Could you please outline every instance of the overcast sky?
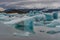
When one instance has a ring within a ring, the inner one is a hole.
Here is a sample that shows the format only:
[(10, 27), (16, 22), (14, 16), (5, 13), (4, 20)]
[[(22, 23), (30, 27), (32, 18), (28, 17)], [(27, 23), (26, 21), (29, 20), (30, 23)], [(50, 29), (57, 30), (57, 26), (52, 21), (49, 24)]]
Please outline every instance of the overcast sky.
[(0, 0), (0, 7), (7, 8), (38, 8), (51, 7), (56, 8), (60, 7), (60, 0)]

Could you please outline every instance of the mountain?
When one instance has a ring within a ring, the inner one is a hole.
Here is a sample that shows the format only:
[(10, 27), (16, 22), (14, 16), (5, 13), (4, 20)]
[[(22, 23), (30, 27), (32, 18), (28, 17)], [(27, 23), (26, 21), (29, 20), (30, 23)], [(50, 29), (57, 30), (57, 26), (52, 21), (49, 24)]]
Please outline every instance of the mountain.
[(43, 8), (39, 9), (7, 9), (3, 12), (10, 13), (21, 13), (19, 14), (23, 13), (21, 14), (28, 13), (30, 11), (34, 11), (35, 10), (40, 11), (45, 9)]

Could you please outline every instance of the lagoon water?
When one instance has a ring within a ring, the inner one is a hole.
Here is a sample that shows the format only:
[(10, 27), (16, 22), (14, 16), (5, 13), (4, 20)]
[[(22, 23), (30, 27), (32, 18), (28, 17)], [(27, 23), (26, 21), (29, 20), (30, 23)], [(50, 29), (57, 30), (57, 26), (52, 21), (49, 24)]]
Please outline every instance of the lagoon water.
[[(20, 36), (13, 36), (12, 33), (16, 31), (14, 30), (9, 26), (5, 25), (1, 23), (0, 24), (0, 39), (3, 40), (48, 40), (46, 39), (51, 40), (60, 40), (60, 33), (55, 34), (51, 35), (52, 34), (47, 34), (46, 31), (51, 30), (56, 30), (60, 28), (51, 28), (40, 26), (36, 26), (34, 29), (36, 33), (35, 35), (26, 37)], [(46, 32), (40, 32), (40, 30), (44, 30)]]
[[(48, 34), (47, 31), (54, 30), (55, 31), (59, 31), (60, 29), (60, 27), (51, 28), (44, 26), (36, 26), (32, 27), (34, 28), (34, 32), (37, 33), (32, 36), (25, 37), (23, 36), (14, 36), (13, 33), (17, 31), (11, 26), (6, 24), (3, 24), (1, 21), (0, 23), (0, 39), (3, 40), (60, 40), (59, 36), (60, 38), (60, 33), (58, 33), (51, 35), (53, 34)], [(40, 32), (40, 30), (43, 30), (45, 32)]]

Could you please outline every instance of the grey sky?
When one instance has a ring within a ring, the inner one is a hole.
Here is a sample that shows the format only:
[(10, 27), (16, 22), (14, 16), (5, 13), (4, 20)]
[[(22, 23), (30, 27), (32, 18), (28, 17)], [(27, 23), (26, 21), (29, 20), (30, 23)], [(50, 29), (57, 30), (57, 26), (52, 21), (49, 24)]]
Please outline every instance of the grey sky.
[(50, 7), (50, 6), (53, 7), (60, 7), (59, 4), (60, 4), (60, 0), (0, 0), (0, 7), (7, 8), (37, 8)]

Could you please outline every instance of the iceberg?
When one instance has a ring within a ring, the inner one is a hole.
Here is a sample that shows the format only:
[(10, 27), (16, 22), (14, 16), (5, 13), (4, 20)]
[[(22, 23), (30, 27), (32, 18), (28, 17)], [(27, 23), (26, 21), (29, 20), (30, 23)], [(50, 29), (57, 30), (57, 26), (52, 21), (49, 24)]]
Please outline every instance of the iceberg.
[(58, 19), (58, 12), (54, 12), (53, 14), (53, 18), (56, 19)]
[(52, 21), (53, 20), (53, 16), (52, 13), (46, 13), (44, 14), (46, 18), (46, 21)]
[(57, 27), (55, 26), (60, 25), (60, 19), (58, 19), (53, 21), (49, 24), (47, 24), (47, 27)]

